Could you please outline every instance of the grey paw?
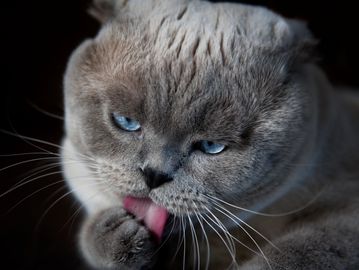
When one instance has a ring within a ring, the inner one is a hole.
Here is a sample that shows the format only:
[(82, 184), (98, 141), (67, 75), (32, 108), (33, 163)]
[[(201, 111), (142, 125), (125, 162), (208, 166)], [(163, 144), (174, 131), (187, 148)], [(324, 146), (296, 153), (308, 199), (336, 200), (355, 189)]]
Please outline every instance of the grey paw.
[(156, 246), (148, 230), (131, 216), (126, 213), (122, 208), (112, 208), (101, 212), (95, 216), (88, 219), (82, 228), (80, 241), (83, 254), (91, 265), (97, 268), (104, 269), (140, 269), (143, 267), (149, 267), (154, 261), (154, 253)]

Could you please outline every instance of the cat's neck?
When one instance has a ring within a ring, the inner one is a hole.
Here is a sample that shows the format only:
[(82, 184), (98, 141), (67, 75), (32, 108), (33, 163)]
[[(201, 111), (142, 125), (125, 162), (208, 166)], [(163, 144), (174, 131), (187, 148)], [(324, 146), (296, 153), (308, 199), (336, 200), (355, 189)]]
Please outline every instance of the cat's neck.
[[(348, 155), (351, 147), (350, 141), (353, 141), (352, 134), (357, 134), (352, 129), (350, 113), (344, 109), (343, 102), (338, 102), (338, 96), (324, 74), (316, 66), (310, 66), (306, 71), (308, 74), (308, 85), (313, 93), (313, 108), (309, 125), (304, 142), (290, 163), (290, 168), (285, 169), (281, 168), (274, 172), (272, 178), (279, 177), (286, 177), (285, 184), (277, 188), (277, 192), (264, 200), (260, 200), (256, 205), (249, 206), (250, 210), (281, 215), (287, 213), (302, 213), (305, 209), (322, 202), (328, 195), (328, 189), (335, 184), (333, 183), (342, 179), (347, 176), (348, 171), (345, 167), (351, 159), (358, 160), (358, 154), (348, 159)], [(241, 212), (237, 214), (244, 220), (253, 219), (253, 214), (250, 212)]]
[[(289, 185), (279, 190), (277, 194), (268, 199), (264, 204), (257, 206), (257, 211), (279, 215), (272, 218), (275, 225), (261, 229), (264, 218), (268, 223), (268, 217), (246, 214), (245, 218), (251, 219), (251, 223), (255, 224), (269, 236), (279, 233), (285, 224), (295, 221), (297, 216), (301, 216), (301, 223), (307, 217), (308, 221), (325, 214), (328, 209), (332, 211), (346, 207), (347, 203), (342, 195), (343, 191), (350, 198), (351, 193), (359, 194), (358, 188), (351, 184), (359, 175), (354, 175), (359, 161), (359, 150), (356, 141), (359, 135), (359, 124), (356, 123), (355, 118), (359, 110), (359, 106), (350, 107), (340, 93), (333, 91), (332, 87), (326, 78), (319, 69), (312, 69), (313, 86), (317, 94), (317, 111), (313, 112), (313, 118), (316, 114), (316, 120), (312, 124), (310, 136), (306, 139), (307, 143), (301, 154), (295, 161), (298, 166), (287, 175)], [(334, 199), (337, 195), (338, 199)]]

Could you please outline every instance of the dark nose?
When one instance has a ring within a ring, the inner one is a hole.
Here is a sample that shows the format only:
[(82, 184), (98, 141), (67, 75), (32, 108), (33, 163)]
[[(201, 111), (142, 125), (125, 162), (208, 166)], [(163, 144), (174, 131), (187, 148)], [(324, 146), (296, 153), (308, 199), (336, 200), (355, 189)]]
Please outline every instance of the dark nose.
[(158, 187), (167, 182), (169, 182), (173, 180), (173, 178), (169, 175), (165, 173), (155, 170), (151, 168), (145, 168), (143, 171), (143, 172), (145, 176), (145, 181), (147, 185), (150, 189), (154, 189)]

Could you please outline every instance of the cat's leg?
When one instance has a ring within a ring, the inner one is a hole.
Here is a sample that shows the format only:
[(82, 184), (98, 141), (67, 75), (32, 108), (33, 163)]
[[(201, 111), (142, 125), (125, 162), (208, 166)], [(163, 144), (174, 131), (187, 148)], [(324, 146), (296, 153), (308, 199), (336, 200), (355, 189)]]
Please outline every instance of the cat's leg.
[(333, 217), (322, 222), (318, 223), (311, 223), (294, 230), (281, 237), (274, 242), (280, 251), (267, 247), (263, 249), (264, 253), (268, 258), (268, 262), (258, 256), (254, 258), (239, 269), (244, 270), (265, 270), (269, 269), (288, 270), (325, 270), (329, 269), (346, 270), (352, 270), (359, 269), (359, 231), (358, 222), (353, 220), (350, 216), (338, 215), (337, 217)]
[(81, 251), (91, 265), (96, 268), (101, 269), (119, 269), (123, 270), (132, 269), (140, 269), (152, 265), (155, 259), (154, 254), (156, 249), (156, 245), (147, 229), (125, 211), (120, 208), (112, 208), (103, 211), (93, 216), (88, 217), (81, 229), (80, 238)]

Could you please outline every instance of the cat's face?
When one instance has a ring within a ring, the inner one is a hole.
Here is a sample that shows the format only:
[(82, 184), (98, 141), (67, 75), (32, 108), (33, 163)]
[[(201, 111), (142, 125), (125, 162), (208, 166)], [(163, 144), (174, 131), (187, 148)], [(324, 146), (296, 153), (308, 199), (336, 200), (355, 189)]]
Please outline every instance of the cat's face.
[[(289, 23), (268, 12), (265, 18), (260, 18), (262, 10), (253, 11), (248, 7), (240, 23), (233, 5), (224, 5), (219, 13), (217, 7), (194, 1), (191, 5), (196, 6), (184, 11), (180, 4), (156, 12), (156, 7), (146, 16), (113, 20), (105, 25), (96, 39), (87, 41), (78, 48), (70, 61), (65, 83), (66, 105), (66, 141), (75, 151), (72, 158), (80, 161), (86, 173), (88, 184), (97, 187), (93, 190), (114, 205), (120, 204), (125, 195), (148, 197), (175, 215), (184, 215), (196, 211), (206, 211), (214, 205), (213, 197), (243, 205), (253, 205), (270, 196), (286, 185), (286, 168), (303, 147), (311, 112), (310, 95), (302, 84), (300, 68), (296, 71), (294, 53), (295, 41)], [(148, 171), (161, 179), (154, 184), (148, 184)], [(253, 24), (264, 32), (249, 32)], [(220, 17), (220, 24), (216, 26), (215, 13)], [(73, 181), (68, 171), (68, 181)]]

